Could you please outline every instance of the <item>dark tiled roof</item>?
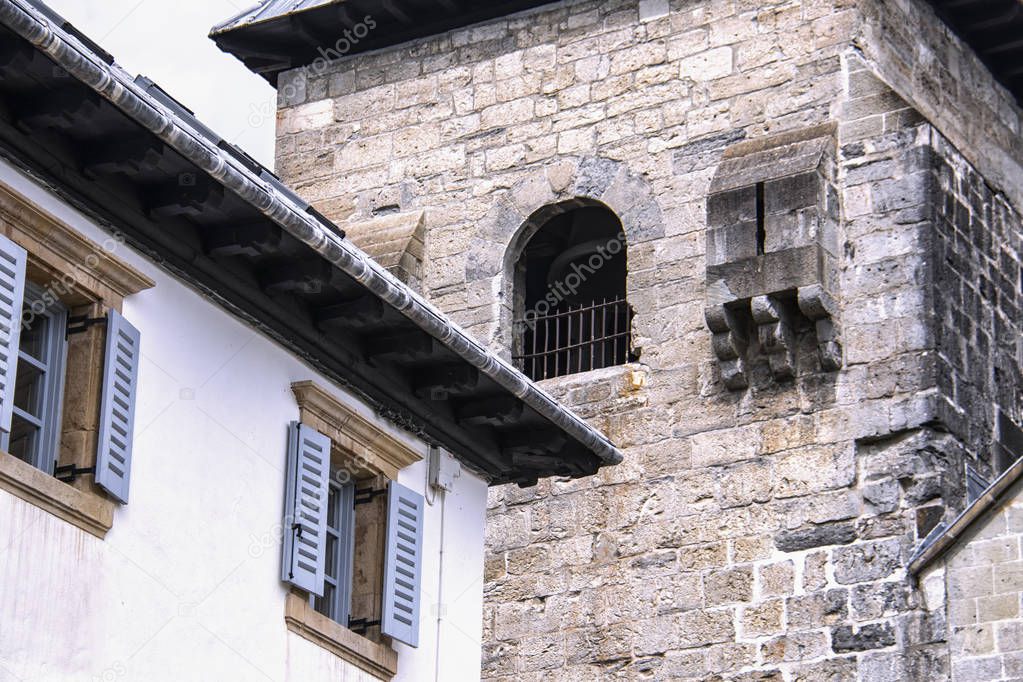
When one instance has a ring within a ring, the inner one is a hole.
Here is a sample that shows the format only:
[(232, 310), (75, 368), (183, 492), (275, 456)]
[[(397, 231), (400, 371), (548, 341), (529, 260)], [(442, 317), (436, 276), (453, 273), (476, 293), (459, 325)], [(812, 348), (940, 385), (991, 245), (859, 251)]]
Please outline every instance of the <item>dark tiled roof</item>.
[[(261, 4), (213, 28), (210, 35), (221, 49), (238, 57), (248, 68), (276, 85), (277, 76), (283, 71), (311, 64), (325, 54), (356, 54), (395, 45), (517, 12), (550, 4), (557, 0), (488, 0), (481, 2), (462, 0), (267, 0)], [(358, 40), (347, 40), (345, 31), (355, 32)]]

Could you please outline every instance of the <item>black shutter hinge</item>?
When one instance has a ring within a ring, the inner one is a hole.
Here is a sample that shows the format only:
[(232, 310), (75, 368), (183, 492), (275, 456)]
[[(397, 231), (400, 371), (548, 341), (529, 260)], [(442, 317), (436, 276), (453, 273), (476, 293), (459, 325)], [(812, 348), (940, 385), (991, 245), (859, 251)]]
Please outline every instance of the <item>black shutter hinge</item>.
[(69, 317), (67, 321), (65, 340), (71, 335), (86, 332), (90, 327), (107, 323), (107, 317), (97, 317), (93, 318), (86, 316)]
[(80, 468), (75, 465), (67, 465), (55, 467), (53, 475), (59, 480), (66, 483), (72, 482), (82, 475), (89, 474), (95, 475), (96, 471), (96, 466), (90, 467)]
[(355, 619), (349, 618), (348, 625), (349, 629), (360, 634), (364, 634), (372, 627), (378, 626), (382, 625), (380, 620)]
[(370, 503), (376, 498), (387, 494), (387, 489), (385, 488), (377, 489), (367, 488), (362, 490), (356, 489), (354, 497), (354, 505), (358, 505)]

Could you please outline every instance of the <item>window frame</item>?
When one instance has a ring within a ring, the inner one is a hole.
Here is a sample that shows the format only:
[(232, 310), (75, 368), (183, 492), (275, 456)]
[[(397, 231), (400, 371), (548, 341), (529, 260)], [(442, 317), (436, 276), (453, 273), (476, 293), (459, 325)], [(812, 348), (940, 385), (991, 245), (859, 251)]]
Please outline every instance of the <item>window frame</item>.
[[(330, 600), (310, 595), (310, 605), (314, 610), (346, 628), (350, 628), (354, 551), (355, 511), (355, 482), (340, 483), (343, 473), (333, 469), (329, 480), (327, 537), (334, 540), (334, 549), (333, 556), (328, 556), (325, 572), (325, 585), (333, 588), (333, 596)], [(331, 525), (330, 519), (332, 513), (336, 523)], [(329, 570), (332, 561), (334, 570)]]
[[(425, 454), (395, 437), (372, 420), (343, 403), (313, 380), (294, 382), (291, 387), (300, 411), (300, 423), (328, 437), (331, 441), (332, 481), (350, 481), (353, 493), (356, 487), (377, 490), (387, 481), (397, 480), (399, 471), (423, 460)], [(385, 636), (378, 638), (361, 633), (318, 612), (306, 591), (291, 587), (285, 605), (285, 621), (289, 631), (317, 645), (380, 680), (391, 680), (397, 673), (397, 652)], [(368, 543), (354, 523), (357, 514), (379, 514), (386, 521), (385, 497), (372, 494), (367, 502), (360, 499), (359, 511), (352, 515), (353, 527), (352, 601), (356, 602), (358, 597), (355, 593), (355, 550), (375, 553), (372, 540)], [(383, 543), (379, 548), (381, 580), (383, 575)], [(378, 594), (373, 600), (382, 615), (382, 597)], [(377, 618), (377, 611), (364, 614), (368, 618)], [(384, 541), (384, 528), (380, 527), (380, 543)]]
[[(39, 398), (39, 415), (33, 414), (18, 406), (14, 406), (14, 418), (28, 422), (37, 428), (37, 437), (34, 447), (34, 451), (28, 459), (18, 458), (53, 476), (59, 457), (59, 449), (63, 424), (63, 412), (64, 390), (67, 368), (67, 353), (68, 345), (67, 332), (68, 308), (58, 299), (47, 300), (44, 287), (26, 278), (23, 308), (33, 309), (33, 324), (46, 321), (42, 336), (44, 340), (44, 358), (33, 357), (20, 346), (25, 337), (23, 328), (19, 344), (18, 361), (31, 365), (41, 372), (42, 386)], [(0, 450), (10, 452), (10, 432), (0, 432)], [(36, 312), (33, 307), (37, 304), (42, 304), (42, 312)]]
[[(521, 372), (536, 382), (561, 379), (632, 364), (638, 360), (634, 326), (635, 312), (629, 298), (628, 240), (622, 216), (608, 205), (594, 200), (575, 200), (546, 205), (532, 214), (505, 257), (505, 271), (509, 288), (510, 337), (508, 346), (512, 362)], [(530, 300), (530, 249), (542, 234), (555, 228), (554, 222), (569, 219), (576, 223), (582, 211), (598, 210), (608, 226), (618, 225), (614, 236), (603, 235), (572, 240), (546, 265), (547, 282), (540, 298)], [(564, 286), (575, 273), (581, 286), (612, 262), (623, 268), (620, 273), (606, 273), (604, 281), (620, 284), (620, 291), (607, 291), (602, 298), (593, 291), (593, 298), (580, 298), (576, 285)], [(571, 274), (552, 282), (550, 269), (569, 254), (576, 254), (568, 263), (588, 252), (578, 250), (606, 239), (607, 249), (598, 246), (592, 256), (599, 256), (601, 265), (597, 266), (590, 261), (573, 268)], [(620, 244), (616, 252), (610, 249), (612, 242)]]
[[(96, 241), (79, 228), (61, 220), (7, 182), (0, 180), (0, 231), (27, 252), (26, 281), (48, 282), (43, 295), (59, 298), (70, 314), (96, 318), (111, 310), (121, 311), (126, 297), (154, 287), (155, 281), (121, 259), (118, 252), (125, 248), (125, 239), (118, 233), (106, 233)], [(102, 540), (112, 526), (115, 504), (88, 475), (67, 483), (5, 451), (0, 451), (0, 489)], [(101, 392), (105, 326), (97, 325), (68, 341), (64, 372), (65, 386), (76, 386), (74, 395), (63, 392), (61, 423), (74, 422), (77, 428), (69, 434), (65, 428), (55, 446), (58, 466), (69, 465), (86, 469), (94, 465), (96, 457), (97, 406)]]

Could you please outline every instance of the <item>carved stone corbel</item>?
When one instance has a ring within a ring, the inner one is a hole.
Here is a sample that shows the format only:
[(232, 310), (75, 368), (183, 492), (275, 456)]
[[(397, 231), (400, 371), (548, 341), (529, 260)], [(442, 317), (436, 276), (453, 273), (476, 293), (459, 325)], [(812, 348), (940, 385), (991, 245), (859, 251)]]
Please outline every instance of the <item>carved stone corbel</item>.
[(705, 319), (712, 333), (712, 346), (715, 354), (719, 361), (722, 378), (726, 386), (733, 391), (748, 388), (747, 364), (746, 359), (749, 342), (749, 332), (739, 316), (722, 304), (718, 304), (705, 307)]
[(837, 324), (836, 305), (833, 298), (828, 294), (820, 284), (815, 284), (798, 288), (798, 303), (800, 311), (810, 320), (814, 322), (821, 365), (827, 372), (839, 369), (842, 365), (842, 348), (839, 341), (840, 331)]
[(796, 371), (795, 349), (796, 345), (793, 316), (783, 302), (774, 296), (761, 295), (751, 298), (751, 310), (754, 321), (757, 325), (758, 336), (761, 347), (768, 361), (773, 377), (780, 382), (794, 378)]

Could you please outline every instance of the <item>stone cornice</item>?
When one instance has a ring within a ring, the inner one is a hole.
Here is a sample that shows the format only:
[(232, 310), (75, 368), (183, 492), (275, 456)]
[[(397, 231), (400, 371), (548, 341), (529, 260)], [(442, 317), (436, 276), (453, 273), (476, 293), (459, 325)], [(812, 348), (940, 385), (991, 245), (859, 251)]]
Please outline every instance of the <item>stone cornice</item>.
[(387, 433), (382, 429), (341, 402), (311, 380), (292, 383), (292, 389), (301, 411), (301, 421), (331, 438), (336, 454), (340, 455), (343, 464), (359, 477), (381, 475), (391, 480), (395, 479), (399, 471), (422, 459), (422, 455)]
[[(39, 248), (49, 251), (74, 271), (81, 273), (103, 285), (120, 298), (154, 287), (155, 282), (113, 255), (116, 248), (123, 248), (123, 242), (112, 237), (111, 242), (115, 248), (97, 244), (83, 236), (75, 229), (38, 208), (7, 185), (0, 183), (0, 222), (6, 230), (10, 230), (12, 239), (16, 242), (31, 240), (30, 244), (20, 244), (36, 254)], [(76, 281), (81, 281), (82, 277), (76, 277)]]

